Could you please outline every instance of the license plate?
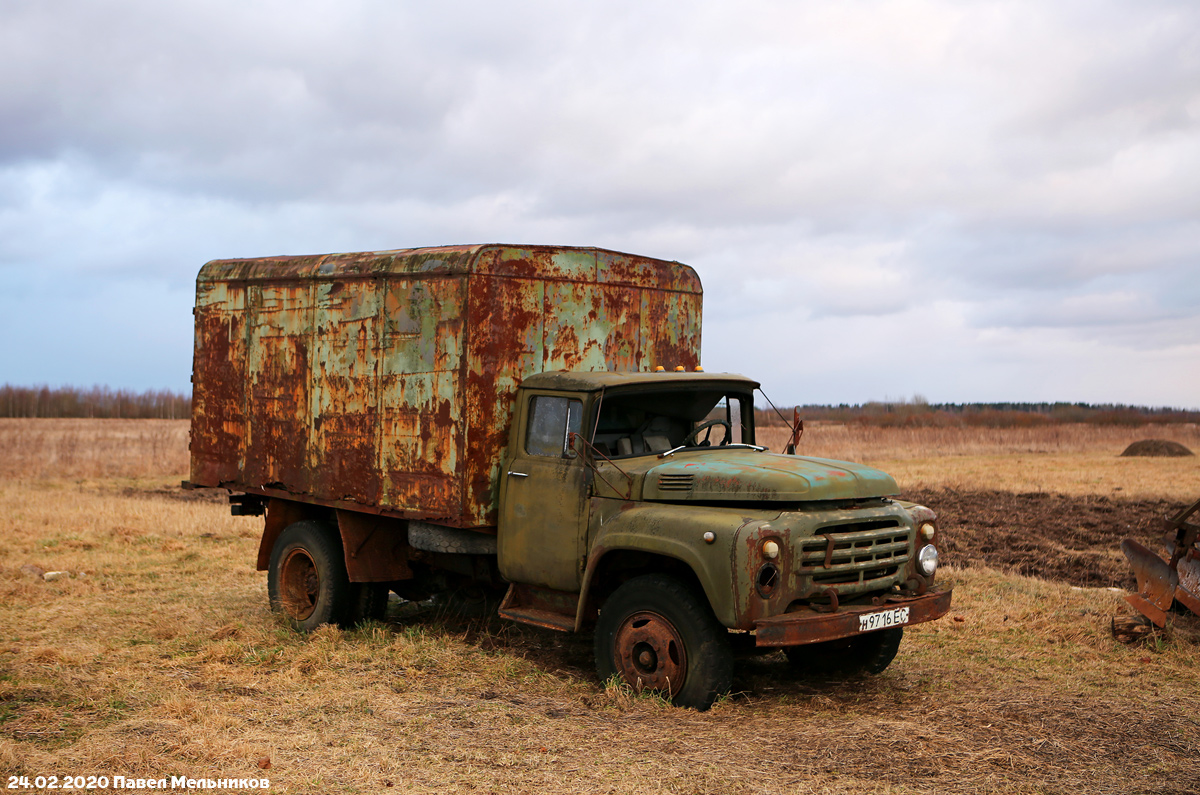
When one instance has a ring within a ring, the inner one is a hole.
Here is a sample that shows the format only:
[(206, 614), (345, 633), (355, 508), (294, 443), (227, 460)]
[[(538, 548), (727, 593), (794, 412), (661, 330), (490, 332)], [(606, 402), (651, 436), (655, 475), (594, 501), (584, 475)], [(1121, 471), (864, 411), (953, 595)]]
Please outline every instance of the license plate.
[(867, 614), (860, 614), (859, 619), (859, 631), (864, 632), (907, 624), (909, 620), (910, 607), (901, 607), (890, 610)]

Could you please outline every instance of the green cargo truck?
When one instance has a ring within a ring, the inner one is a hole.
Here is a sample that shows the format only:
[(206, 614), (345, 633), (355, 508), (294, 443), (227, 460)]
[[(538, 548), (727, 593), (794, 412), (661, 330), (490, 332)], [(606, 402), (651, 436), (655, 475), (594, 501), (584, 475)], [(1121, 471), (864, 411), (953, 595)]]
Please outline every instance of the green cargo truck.
[(795, 666), (878, 674), (892, 661), (907, 625), (935, 619), (949, 610), (951, 591), (933, 585), (937, 564), (935, 513), (895, 499), (897, 485), (887, 474), (861, 465), (771, 452), (756, 443), (752, 379), (700, 370), (701, 286), (686, 265), (597, 249), (485, 245), (209, 262), (198, 275), (190, 486), (229, 488), (235, 515), (265, 515), (257, 568), (267, 571), (270, 605), (299, 630), (382, 617), (390, 590), (410, 599), (472, 584), (505, 589), (499, 612), (504, 618), (561, 631), (594, 633), (598, 674), (669, 694), (675, 703), (704, 709), (730, 688), (734, 643), (782, 649)]

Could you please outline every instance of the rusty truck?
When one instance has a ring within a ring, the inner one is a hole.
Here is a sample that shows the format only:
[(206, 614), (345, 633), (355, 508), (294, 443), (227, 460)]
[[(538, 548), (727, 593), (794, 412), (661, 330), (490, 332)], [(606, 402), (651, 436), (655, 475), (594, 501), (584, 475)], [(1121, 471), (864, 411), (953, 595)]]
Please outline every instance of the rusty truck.
[(598, 675), (664, 693), (677, 704), (704, 709), (731, 687), (734, 647), (783, 650), (793, 665), (812, 670), (878, 674), (893, 660), (906, 626), (935, 619), (949, 610), (951, 589), (935, 584), (938, 532), (933, 510), (898, 500), (895, 480), (872, 467), (768, 450), (756, 438), (754, 395), (759, 383), (741, 375), (705, 372), (700, 365), (702, 289), (695, 271), (683, 264), (593, 248), (481, 245), (361, 253), (212, 261), (197, 276), (190, 478), (184, 485), (228, 489), (234, 515), (265, 517), (256, 568), (266, 571), (270, 606), (297, 630), (383, 618), (392, 591), (408, 601), (474, 585), (495, 588), (502, 617), (554, 630), (593, 633)]

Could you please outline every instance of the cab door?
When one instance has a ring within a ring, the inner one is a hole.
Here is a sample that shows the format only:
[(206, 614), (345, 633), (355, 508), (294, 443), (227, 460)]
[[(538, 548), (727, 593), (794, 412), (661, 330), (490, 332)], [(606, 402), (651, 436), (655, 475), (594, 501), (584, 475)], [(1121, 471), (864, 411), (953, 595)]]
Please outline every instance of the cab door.
[(569, 434), (581, 432), (583, 405), (578, 395), (522, 393), (515, 418), (518, 422), (504, 469), (498, 532), (498, 561), (501, 574), (509, 581), (571, 592), (579, 591), (584, 564), (589, 480), (589, 471), (568, 444)]

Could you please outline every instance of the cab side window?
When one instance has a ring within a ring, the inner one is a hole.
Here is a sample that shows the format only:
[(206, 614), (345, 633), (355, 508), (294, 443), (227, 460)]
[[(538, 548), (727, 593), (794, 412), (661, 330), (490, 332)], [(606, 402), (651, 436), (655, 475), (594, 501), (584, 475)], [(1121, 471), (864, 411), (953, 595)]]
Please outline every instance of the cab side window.
[(569, 437), (570, 433), (579, 433), (582, 419), (582, 404), (580, 400), (551, 396), (534, 396), (531, 402), (530, 415), (525, 446), (526, 452), (532, 455), (555, 457), (567, 457)]

